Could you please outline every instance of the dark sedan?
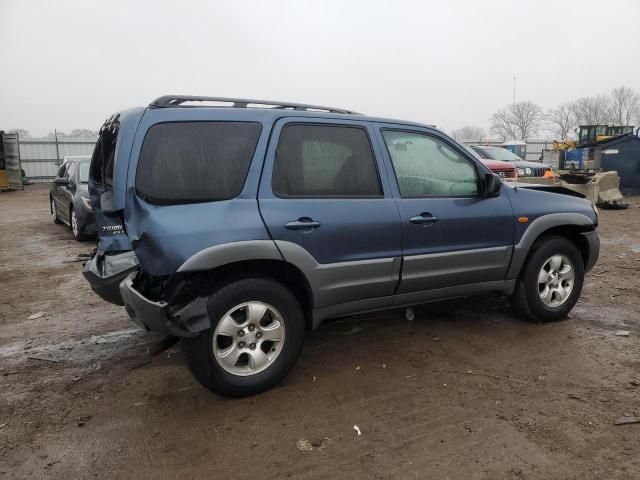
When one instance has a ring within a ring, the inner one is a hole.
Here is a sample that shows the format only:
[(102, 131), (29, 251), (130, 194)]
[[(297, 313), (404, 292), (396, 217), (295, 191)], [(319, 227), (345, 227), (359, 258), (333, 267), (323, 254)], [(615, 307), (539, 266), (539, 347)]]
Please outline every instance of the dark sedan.
[(50, 195), (50, 210), (54, 223), (63, 223), (69, 226), (76, 240), (83, 241), (96, 234), (96, 225), (88, 193), (88, 183), (90, 162), (91, 156), (74, 156), (65, 158), (51, 186)]

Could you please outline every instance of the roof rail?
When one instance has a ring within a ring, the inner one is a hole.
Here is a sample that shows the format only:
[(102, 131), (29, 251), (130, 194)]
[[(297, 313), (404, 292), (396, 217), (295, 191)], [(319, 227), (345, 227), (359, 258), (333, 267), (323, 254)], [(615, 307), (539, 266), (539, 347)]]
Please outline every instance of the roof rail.
[(260, 105), (269, 106), (275, 109), (287, 109), (307, 111), (313, 110), (329, 112), (329, 113), (350, 114), (360, 115), (356, 112), (344, 109), (323, 106), (273, 101), (218, 97), (195, 96), (177, 95), (166, 95), (156, 99), (149, 104), (149, 107), (161, 108), (174, 107), (196, 107), (193, 105), (182, 105), (188, 102), (214, 102), (231, 103), (230, 108), (250, 108), (249, 105)]

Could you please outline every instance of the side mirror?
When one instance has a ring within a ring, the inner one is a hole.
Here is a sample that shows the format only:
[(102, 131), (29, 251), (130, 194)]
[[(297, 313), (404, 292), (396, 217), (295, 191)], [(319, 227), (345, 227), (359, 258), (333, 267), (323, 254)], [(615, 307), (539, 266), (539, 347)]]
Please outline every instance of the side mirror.
[(54, 180), (54, 185), (58, 186), (67, 187), (69, 186), (69, 182), (68, 179), (64, 178), (57, 178), (55, 179)]
[(483, 197), (489, 197), (494, 196), (498, 194), (502, 187), (502, 182), (499, 176), (495, 174), (491, 173), (485, 173), (483, 181)]

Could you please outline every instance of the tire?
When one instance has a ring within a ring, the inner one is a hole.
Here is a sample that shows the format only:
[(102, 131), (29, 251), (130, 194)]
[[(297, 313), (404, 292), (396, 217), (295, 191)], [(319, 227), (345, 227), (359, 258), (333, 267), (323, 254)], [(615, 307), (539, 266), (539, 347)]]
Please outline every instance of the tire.
[(83, 225), (80, 223), (74, 208), (72, 206), (70, 209), (70, 217), (69, 215), (70, 223), (70, 227), (73, 235), (77, 242), (81, 242), (86, 241), (88, 237), (82, 231)]
[(564, 237), (554, 236), (546, 236), (536, 242), (524, 266), (517, 283), (515, 292), (512, 298), (512, 303), (516, 310), (526, 318), (536, 322), (549, 322), (564, 319), (575, 305), (580, 295), (584, 280), (584, 266), (582, 256), (576, 245)]
[[(207, 307), (212, 326), (195, 337), (181, 339), (186, 362), (192, 374), (204, 387), (223, 396), (238, 397), (256, 394), (271, 388), (282, 380), (294, 365), (303, 345), (305, 330), (304, 316), (298, 301), (291, 291), (278, 282), (265, 278), (250, 278), (233, 281), (213, 293), (208, 300)], [(281, 341), (273, 342), (266, 337), (275, 338), (281, 336)], [(274, 355), (264, 364), (267, 355)], [(267, 312), (260, 316), (264, 305)], [(249, 331), (253, 323), (255, 330)], [(282, 331), (274, 326), (281, 325)], [(263, 327), (265, 321), (271, 323)], [(240, 329), (245, 333), (240, 336)]]
[(57, 209), (54, 201), (53, 198), (50, 198), (50, 209), (52, 217), (54, 224), (61, 224), (62, 222), (58, 217), (57, 213)]

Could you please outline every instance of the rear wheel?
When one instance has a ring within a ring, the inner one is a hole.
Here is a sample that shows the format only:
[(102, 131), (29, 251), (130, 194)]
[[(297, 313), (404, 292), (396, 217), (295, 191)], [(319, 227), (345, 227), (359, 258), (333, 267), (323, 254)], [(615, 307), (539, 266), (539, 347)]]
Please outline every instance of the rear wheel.
[(61, 224), (62, 222), (63, 221), (59, 220), (56, 206), (55, 202), (52, 197), (50, 200), (50, 209), (52, 217), (53, 222), (56, 224)]
[(584, 267), (582, 257), (576, 245), (564, 237), (550, 236), (540, 240), (528, 259), (519, 278), (514, 296), (514, 307), (527, 318), (539, 322), (545, 322), (557, 320), (565, 317), (575, 305), (580, 295), (584, 279)]
[(296, 361), (303, 343), (305, 330), (303, 313), (296, 298), (286, 287), (270, 279), (252, 278), (232, 282), (212, 294), (208, 301), (208, 310), (211, 327), (196, 337), (183, 339), (186, 362), (194, 377), (207, 388), (222, 395), (236, 397), (255, 394), (272, 387), (284, 378)]

